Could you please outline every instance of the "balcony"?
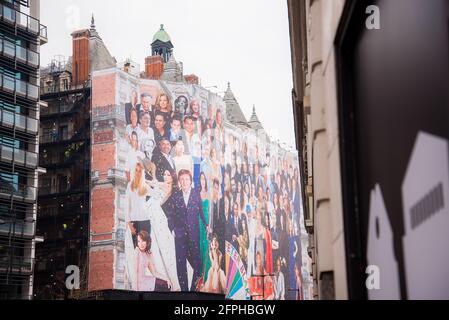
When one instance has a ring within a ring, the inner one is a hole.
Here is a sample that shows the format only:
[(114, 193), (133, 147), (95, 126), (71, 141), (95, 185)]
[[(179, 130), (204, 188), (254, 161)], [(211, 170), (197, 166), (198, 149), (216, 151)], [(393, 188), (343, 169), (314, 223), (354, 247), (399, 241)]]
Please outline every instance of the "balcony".
[(40, 144), (51, 143), (69, 141), (71, 138), (67, 135), (69, 134), (60, 135), (57, 133), (47, 133), (39, 136), (39, 140)]
[(73, 110), (74, 108), (74, 104), (65, 104), (61, 105), (53, 105), (49, 106), (46, 108), (41, 108), (41, 116), (47, 116), (51, 115), (67, 113)]
[(24, 115), (1, 109), (0, 112), (0, 124), (6, 127), (15, 128), (21, 131), (32, 134), (38, 134), (38, 120), (33, 118), (28, 117)]
[(1, 224), (0, 225), (0, 234), (6, 235), (11, 234), (15, 237), (19, 236), (32, 238), (33, 236), (34, 238), (35, 230), (35, 223), (33, 222), (26, 222), (18, 220), (19, 221), (13, 222), (8, 222)]
[(30, 273), (33, 271), (34, 259), (30, 258), (20, 257), (11, 257), (7, 255), (2, 255), (4, 256), (0, 256), (0, 270), (2, 271), (6, 270), (10, 270), (13, 272), (26, 273)]
[(35, 68), (39, 68), (39, 54), (29, 49), (20, 46), (15, 44), (14, 43), (4, 39), (0, 39), (0, 55), (10, 58), (23, 64)]
[(10, 76), (4, 74), (0, 74), (0, 87), (3, 91), (12, 93), (12, 94), (21, 96), (28, 99), (35, 101), (39, 101), (39, 91), (38, 87), (30, 83), (20, 80), (14, 78)]
[(5, 5), (1, 4), (0, 7), (0, 20), (10, 25), (14, 28), (27, 32), (34, 36), (39, 37), (42, 45), (48, 41), (47, 36), (47, 27), (40, 24), (38, 20), (26, 14)]
[(0, 186), (0, 197), (9, 198), (13, 198), (17, 200), (22, 201), (35, 202), (37, 194), (36, 188), (31, 186), (15, 183), (2, 183)]
[(52, 84), (41, 83), (40, 90), (40, 94), (42, 95), (58, 93), (65, 93), (73, 91), (80, 91), (90, 87), (90, 82), (87, 82), (83, 84), (69, 84), (65, 86), (58, 83), (57, 84), (51, 83)]
[(48, 41), (47, 32), (47, 28), (46, 26), (41, 24), (40, 27), (40, 45), (43, 45), (47, 43)]
[(19, 149), (14, 148), (0, 145), (0, 159), (4, 162), (15, 163), (13, 164), (25, 166), (31, 168), (36, 168), (38, 164), (38, 154)]

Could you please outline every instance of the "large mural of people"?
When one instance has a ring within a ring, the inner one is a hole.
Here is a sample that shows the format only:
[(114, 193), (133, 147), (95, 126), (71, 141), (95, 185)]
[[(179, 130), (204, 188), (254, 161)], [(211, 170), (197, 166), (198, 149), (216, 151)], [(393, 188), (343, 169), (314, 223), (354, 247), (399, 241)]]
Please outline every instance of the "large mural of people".
[(137, 79), (127, 79), (117, 86), (117, 119), (115, 130), (118, 136), (116, 154), (108, 155), (117, 159), (117, 169), (122, 171), (125, 178), (125, 185), (116, 185), (118, 193), (123, 195), (116, 230), (122, 230), (124, 244), (118, 248), (118, 265), (123, 266), (123, 289), (139, 291), (194, 291), (223, 294), (229, 298), (258, 299), (302, 299), (300, 223), (300, 192), (297, 159), (294, 154), (282, 149), (277, 142), (269, 141), (265, 134), (244, 126), (236, 127), (226, 121), (226, 107), (222, 98), (196, 85)]

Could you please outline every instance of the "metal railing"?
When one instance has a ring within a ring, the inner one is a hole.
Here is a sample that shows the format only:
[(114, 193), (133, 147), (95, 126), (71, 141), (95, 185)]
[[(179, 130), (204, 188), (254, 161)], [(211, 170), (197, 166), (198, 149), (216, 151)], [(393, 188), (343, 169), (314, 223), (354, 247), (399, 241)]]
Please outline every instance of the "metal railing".
[(41, 24), (40, 24), (39, 20), (8, 6), (0, 4), (0, 20), (4, 21), (7, 23), (22, 29), (34, 35), (47, 39), (47, 27)]
[(17, 164), (33, 168), (36, 168), (38, 163), (38, 154), (20, 149), (2, 145), (0, 145), (0, 157), (2, 161), (7, 162), (13, 162)]
[(28, 272), (32, 272), (33, 270), (34, 259), (30, 258), (20, 257), (0, 256), (0, 270), (3, 269), (9, 269), (12, 271)]
[(84, 178), (82, 174), (78, 175), (79, 176), (74, 176), (65, 183), (61, 183), (43, 186), (40, 186), (38, 192), (39, 196), (49, 195), (54, 194), (63, 194), (67, 193), (78, 192), (88, 190), (88, 178)]
[(31, 133), (36, 134), (38, 131), (38, 120), (27, 116), (6, 110), (0, 109), (0, 123), (5, 126), (14, 127), (22, 131)]
[(37, 192), (36, 188), (28, 185), (26, 185), (15, 183), (5, 184), (7, 183), (2, 183), (0, 186), (0, 194), (1, 196), (10, 198), (10, 197), (22, 199), (26, 201), (34, 201), (36, 200)]
[(46, 108), (41, 108), (41, 116), (52, 115), (56, 114), (60, 114), (69, 112), (74, 109), (75, 104), (70, 103), (70, 104), (57, 105), (53, 105), (49, 106)]
[(40, 24), (40, 35), (41, 37), (46, 39), (48, 38), (47, 33), (47, 26)]
[(16, 237), (18, 236), (22, 236), (33, 237), (35, 233), (35, 223), (33, 222), (27, 222), (19, 221), (19, 220), (15, 222), (9, 222), (2, 224), (0, 224), (0, 234), (11, 234)]
[(89, 85), (88, 83), (84, 84), (75, 85), (75, 84), (62, 85), (59, 83), (45, 84), (44, 82), (44, 84), (40, 86), (40, 94), (48, 94), (52, 93), (65, 92), (74, 90), (85, 89)]
[(61, 135), (57, 133), (47, 133), (45, 134), (41, 134), (39, 137), (39, 142), (42, 143), (49, 143), (58, 142), (69, 141), (73, 138), (75, 134), (71, 135), (67, 134), (63, 134)]
[(26, 64), (36, 68), (39, 67), (39, 53), (35, 52), (31, 50), (18, 45), (5, 39), (0, 39), (0, 54), (2, 55), (18, 61), (24, 64)]
[(0, 88), (6, 91), (17, 94), (24, 97), (35, 101), (39, 100), (39, 90), (38, 86), (32, 84), (12, 77), (4, 74), (0, 74)]

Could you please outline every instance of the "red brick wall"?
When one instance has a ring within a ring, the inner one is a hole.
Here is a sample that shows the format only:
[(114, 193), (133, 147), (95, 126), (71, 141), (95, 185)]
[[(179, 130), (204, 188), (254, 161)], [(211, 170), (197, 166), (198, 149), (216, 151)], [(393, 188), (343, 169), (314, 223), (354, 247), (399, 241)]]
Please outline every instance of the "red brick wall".
[(116, 82), (116, 73), (110, 73), (112, 74), (99, 75), (93, 76), (92, 85), (93, 90), (92, 95), (92, 108), (98, 107), (102, 107), (110, 105), (114, 105), (116, 100), (115, 92)]
[(150, 79), (159, 80), (163, 72), (164, 66), (163, 58), (161, 56), (157, 55), (156, 56), (152, 56), (146, 57), (145, 62), (145, 72), (146, 78)]
[[(111, 185), (107, 187), (98, 187), (92, 190), (91, 199), (92, 203), (91, 210), (91, 223), (90, 228), (91, 232), (95, 234), (102, 233), (108, 233), (112, 231), (114, 227), (115, 198), (115, 194), (114, 190)], [(91, 240), (100, 240), (111, 239), (111, 235), (104, 236), (99, 237), (97, 236)]]
[(113, 249), (107, 250), (90, 252), (89, 261), (89, 276), (88, 289), (89, 291), (106, 290), (113, 288), (113, 270), (114, 258)]
[[(90, 230), (93, 248), (90, 252), (89, 259), (89, 279), (88, 286), (90, 291), (99, 290), (113, 289), (114, 250), (108, 245), (101, 248), (101, 244), (96, 241), (111, 240), (115, 225), (115, 207), (116, 195), (112, 184), (108, 183), (108, 170), (116, 166), (116, 156), (117, 148), (113, 129), (107, 125), (103, 126), (100, 121), (98, 123), (102, 129), (94, 129), (92, 136), (92, 155), (91, 170), (99, 174), (99, 181), (107, 182), (93, 186), (91, 193)], [(116, 72), (108, 74), (102, 74), (96, 75), (92, 80), (92, 110), (94, 116), (96, 108), (104, 111), (111, 110), (107, 107), (116, 104)]]
[(87, 80), (89, 76), (90, 71), (89, 54), (89, 31), (85, 30), (72, 33), (72, 64), (73, 72), (72, 70), (73, 83), (76, 85), (81, 84)]

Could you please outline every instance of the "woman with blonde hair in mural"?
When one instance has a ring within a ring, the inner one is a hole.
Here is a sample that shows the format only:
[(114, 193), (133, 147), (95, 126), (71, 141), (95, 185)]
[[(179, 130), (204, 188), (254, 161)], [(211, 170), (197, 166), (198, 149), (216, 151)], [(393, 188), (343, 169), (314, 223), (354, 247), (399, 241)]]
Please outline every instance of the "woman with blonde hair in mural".
[(134, 172), (132, 180), (128, 184), (125, 196), (125, 223), (126, 227), (125, 234), (125, 267), (128, 284), (132, 290), (136, 289), (136, 264), (134, 250), (137, 244), (137, 235), (142, 229), (150, 233), (150, 222), (146, 210), (146, 198), (148, 190), (145, 182), (143, 165), (139, 162), (137, 162), (134, 168)]
[(185, 146), (183, 140), (178, 140), (175, 145), (174, 148), (174, 152), (173, 161), (174, 161), (177, 174), (183, 169), (187, 170), (190, 172), (194, 172), (194, 165), (193, 160), (191, 155), (185, 154)]
[(165, 122), (166, 130), (169, 130), (171, 117), (173, 116), (173, 108), (169, 97), (166, 93), (162, 93), (157, 97), (156, 104), (156, 113), (161, 114), (164, 118)]
[(147, 182), (149, 199), (146, 206), (146, 211), (151, 222), (151, 233), (150, 233), (152, 244), (153, 263), (157, 271), (170, 281), (172, 285), (171, 291), (180, 291), (180, 287), (177, 272), (175, 241), (174, 237), (170, 229), (167, 215), (161, 207), (171, 198), (176, 184), (176, 178), (169, 170), (165, 170), (163, 175), (164, 181), (160, 182), (154, 179)]
[(224, 272), (221, 267), (223, 256), (222, 252), (219, 249), (219, 243), (216, 235), (214, 234), (211, 239), (209, 245), (209, 256), (211, 263), (211, 265), (208, 271), (207, 281), (205, 282), (200, 291), (204, 292), (221, 294), (225, 293), (226, 285), (226, 276)]

